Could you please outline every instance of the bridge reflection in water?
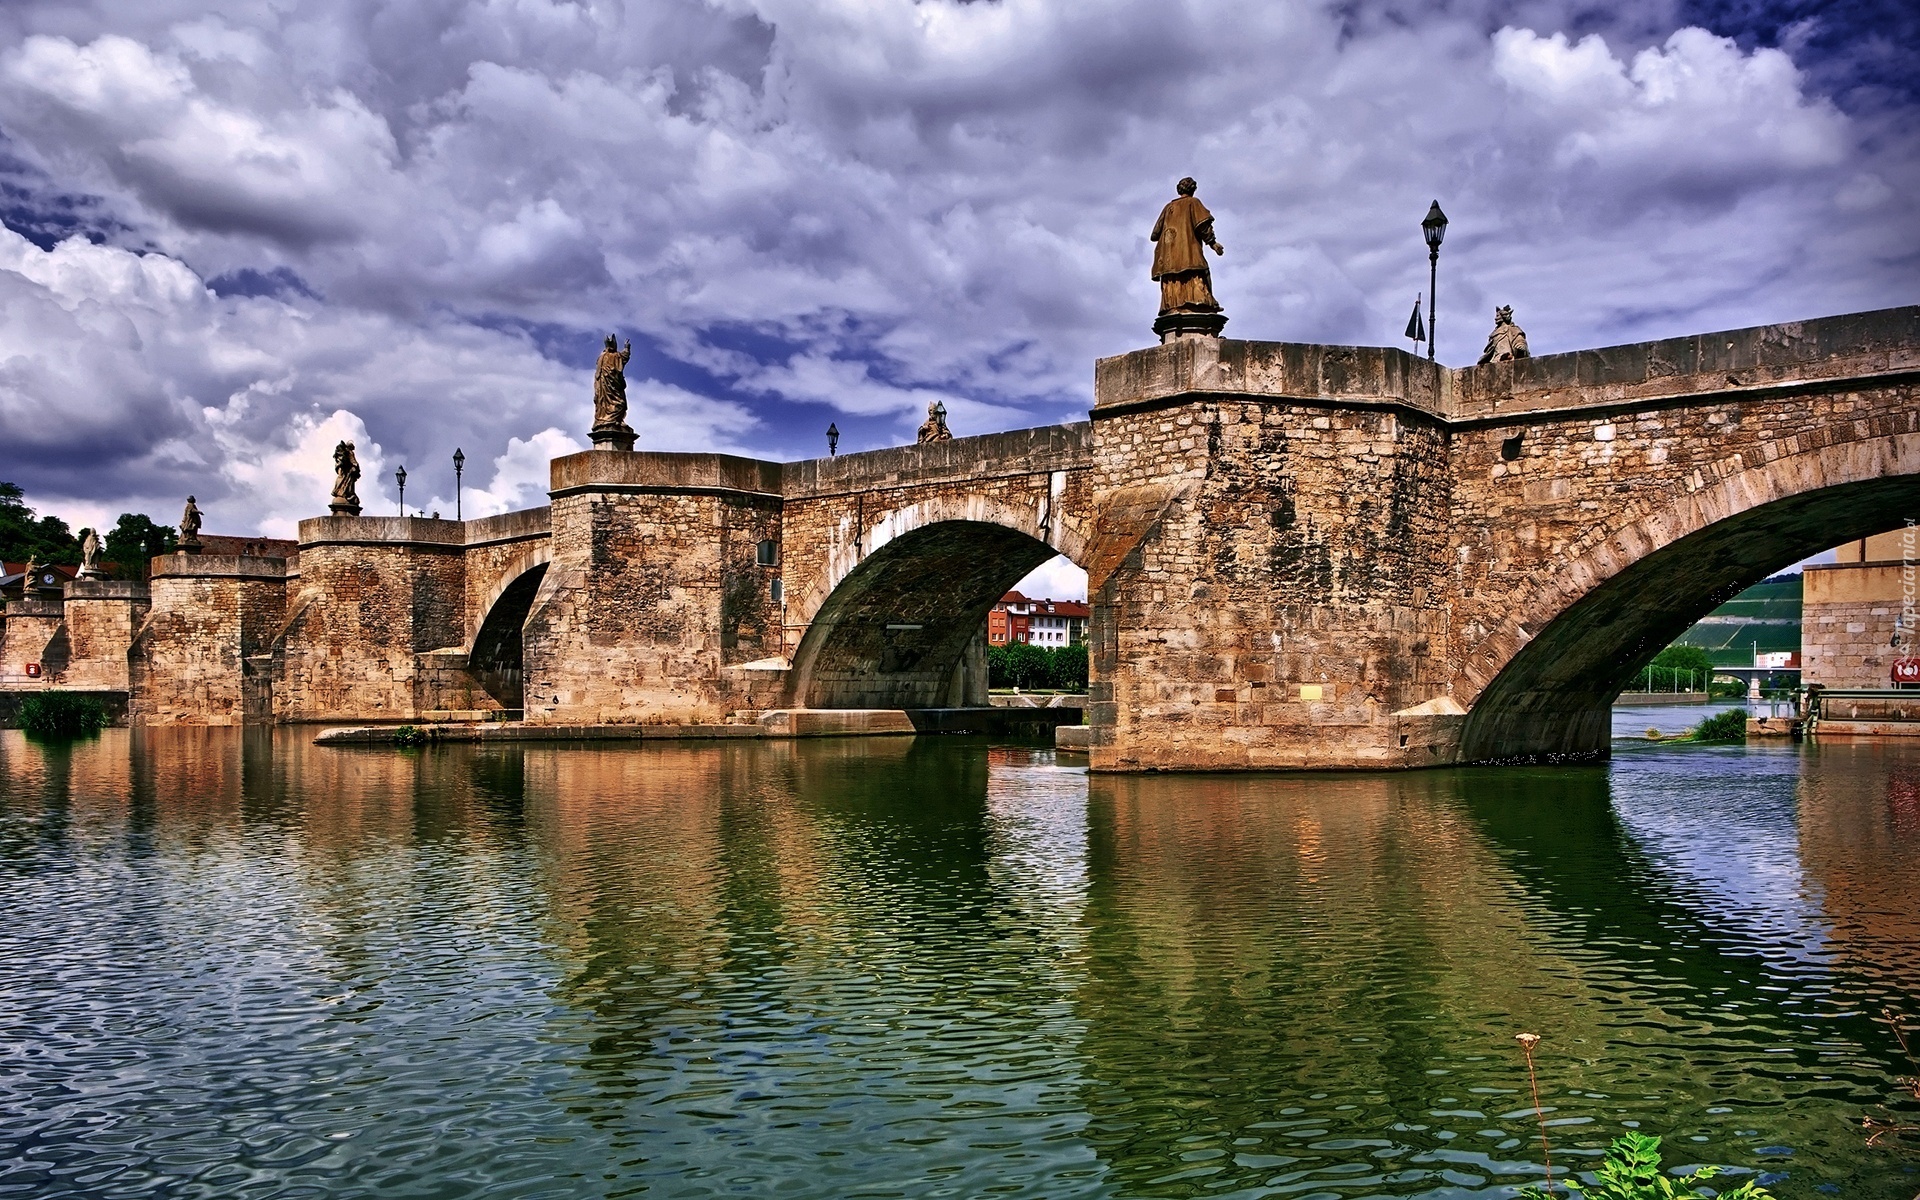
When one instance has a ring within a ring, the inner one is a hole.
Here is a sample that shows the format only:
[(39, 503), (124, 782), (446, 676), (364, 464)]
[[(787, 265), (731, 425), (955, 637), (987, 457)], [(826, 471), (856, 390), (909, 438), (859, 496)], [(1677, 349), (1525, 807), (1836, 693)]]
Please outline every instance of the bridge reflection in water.
[(0, 1020), (19, 1069), (0, 1074), (0, 1191), (45, 1193), (86, 1170), (109, 1171), (126, 1195), (173, 1194), (192, 1183), (244, 1198), (303, 1183), (337, 1195), (440, 1194), (449, 1179), (493, 1195), (723, 1192), (1178, 1196), (1277, 1188), (1327, 1195), (1466, 1193), (1536, 1179), (1538, 1149), (1513, 1033), (1537, 1031), (1557, 1150), (1574, 1159), (1631, 1123), (1669, 1138), (1670, 1162), (1721, 1162), (1874, 1197), (1908, 1185), (1895, 1156), (1863, 1148), (1857, 1117), (1886, 1099), (1903, 1064), (1873, 1013), (1920, 991), (1920, 756), (1904, 747), (1644, 749), (1603, 768), (1476, 770), (1342, 777), (1091, 777), (1050, 754), (956, 738), (639, 748), (460, 746), (413, 754), (329, 752), (283, 732), (174, 729), (53, 747), (0, 733)]

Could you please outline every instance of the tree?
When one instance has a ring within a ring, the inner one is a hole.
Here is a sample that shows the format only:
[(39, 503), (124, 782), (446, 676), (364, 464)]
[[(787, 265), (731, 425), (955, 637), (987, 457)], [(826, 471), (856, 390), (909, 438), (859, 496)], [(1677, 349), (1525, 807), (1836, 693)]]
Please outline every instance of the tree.
[(115, 567), (115, 574), (124, 579), (147, 580), (151, 557), (172, 553), (178, 543), (174, 527), (157, 525), (145, 514), (122, 513), (115, 528), (107, 532), (103, 540), (102, 558)]
[(25, 506), (23, 489), (9, 482), (0, 482), (0, 559), (18, 562), (33, 559), (43, 564), (77, 564), (80, 560), (79, 542), (62, 519), (51, 516), (36, 518), (34, 511)]
[(1084, 643), (1056, 648), (1050, 651), (1050, 686), (1065, 691), (1084, 692), (1088, 684), (1088, 663), (1087, 648)]

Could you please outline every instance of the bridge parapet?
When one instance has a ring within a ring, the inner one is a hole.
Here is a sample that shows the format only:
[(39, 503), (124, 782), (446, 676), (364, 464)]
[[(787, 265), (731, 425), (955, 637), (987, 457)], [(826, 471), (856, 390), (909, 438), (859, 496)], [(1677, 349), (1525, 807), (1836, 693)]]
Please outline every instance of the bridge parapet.
[(1920, 369), (1920, 305), (1534, 357), (1511, 362), (1480, 365), (1449, 372), (1449, 402), (1441, 414), (1454, 421), (1508, 420), (1580, 409), (1670, 404), (1690, 399), (1719, 404), (1785, 387), (1801, 388), (1824, 383), (1852, 386)]
[(782, 492), (791, 500), (844, 494), (856, 490), (975, 482), (1008, 476), (1085, 468), (1092, 458), (1092, 429), (1089, 421), (1022, 429), (795, 462), (782, 465)]

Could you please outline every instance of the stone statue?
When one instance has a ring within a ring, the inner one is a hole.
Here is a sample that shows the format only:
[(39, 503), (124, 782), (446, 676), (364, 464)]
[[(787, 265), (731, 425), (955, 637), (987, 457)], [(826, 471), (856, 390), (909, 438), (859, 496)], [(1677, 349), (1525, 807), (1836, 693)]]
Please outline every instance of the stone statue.
[(330, 505), (330, 512), (336, 516), (356, 516), (361, 513), (361, 507), (357, 493), (357, 483), (361, 474), (354, 443), (343, 440), (337, 444), (334, 454), (336, 475)]
[(630, 338), (623, 349), (619, 348), (616, 337), (609, 334), (597, 362), (594, 380), (595, 413), (591, 439), (596, 448), (631, 451), (635, 438), (634, 431), (626, 424), (627, 406), (625, 369), (631, 357), (632, 350)]
[(103, 574), (98, 565), (98, 559), (101, 548), (101, 544), (95, 530), (89, 527), (81, 531), (81, 547), (82, 561), (79, 573), (80, 579), (95, 579), (102, 578)]
[(201, 548), (199, 533), (202, 526), (202, 516), (194, 497), (190, 495), (187, 500), (179, 526), (178, 552), (183, 554), (198, 553)]
[(34, 555), (30, 554), (23, 569), (21, 583), (23, 597), (27, 597), (32, 589), (37, 586), (37, 574), (39, 566)]
[(1529, 358), (1530, 354), (1524, 332), (1512, 321), (1512, 306), (1497, 306), (1495, 312), (1495, 324), (1478, 363), (1483, 364)]
[(1176, 198), (1164, 207), (1149, 236), (1155, 245), (1151, 277), (1161, 284), (1161, 304), (1154, 328), (1164, 342), (1184, 336), (1218, 336), (1226, 321), (1211, 290), (1210, 270), (1202, 247), (1211, 247), (1217, 256), (1225, 253), (1214, 234), (1212, 213), (1196, 198), (1197, 183), (1190, 177), (1178, 181)]
[(946, 422), (946, 412), (943, 402), (936, 400), (929, 404), (927, 418), (918, 429), (917, 438), (918, 444), (951, 440), (953, 436)]

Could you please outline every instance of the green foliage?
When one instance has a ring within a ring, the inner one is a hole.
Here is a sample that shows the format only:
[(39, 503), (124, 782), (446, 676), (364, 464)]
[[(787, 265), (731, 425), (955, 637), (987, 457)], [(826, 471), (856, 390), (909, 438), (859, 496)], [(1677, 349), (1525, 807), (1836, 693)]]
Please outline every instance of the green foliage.
[(177, 536), (173, 527), (157, 525), (147, 515), (126, 513), (120, 516), (114, 529), (107, 531), (103, 539), (102, 558), (114, 566), (116, 575), (128, 579), (143, 580), (147, 578), (151, 558), (170, 553), (177, 547)]
[(1703, 676), (1711, 670), (1713, 665), (1706, 651), (1700, 647), (1689, 645), (1670, 645), (1654, 657), (1651, 664), (1655, 667), (1695, 672)]
[[(1713, 1200), (1715, 1195), (1694, 1185), (1720, 1174), (1720, 1167), (1704, 1166), (1683, 1180), (1661, 1173), (1660, 1139), (1630, 1131), (1610, 1145), (1591, 1185), (1570, 1179), (1566, 1185), (1576, 1193), (1598, 1200)], [(1733, 1190), (1716, 1194), (1719, 1200), (1773, 1200), (1770, 1194), (1749, 1179)], [(1531, 1186), (1518, 1194), (1526, 1200), (1550, 1200), (1549, 1193)]]
[(62, 519), (52, 516), (36, 518), (34, 511), (25, 505), (21, 488), (9, 482), (0, 482), (0, 559), (18, 562), (33, 559), (42, 564), (77, 564), (80, 560), (79, 542)]
[(392, 734), (394, 745), (402, 747), (417, 747), (426, 745), (431, 739), (430, 732), (413, 725), (408, 724), (397, 727)]
[(1691, 739), (1697, 742), (1745, 742), (1748, 713), (1743, 709), (1737, 708), (1724, 711), (1704, 720), (1691, 731)]
[(1084, 691), (1088, 680), (1087, 652), (1084, 644), (1050, 649), (1025, 643), (1012, 643), (1004, 646), (990, 646), (987, 651), (989, 687), (1033, 689), (1051, 688), (1066, 691)]
[(94, 734), (108, 725), (111, 719), (105, 706), (94, 698), (63, 692), (45, 692), (28, 696), (21, 704), (19, 711), (20, 727), (28, 733), (40, 737), (73, 737)]
[(1054, 648), (1049, 651), (1049, 678), (1052, 687), (1063, 691), (1084, 692), (1088, 684), (1088, 664), (1087, 647), (1083, 644)]
[(1664, 649), (1628, 681), (1628, 690), (1662, 692), (1697, 690), (1709, 690), (1714, 667), (1706, 651), (1695, 645), (1675, 644)]

